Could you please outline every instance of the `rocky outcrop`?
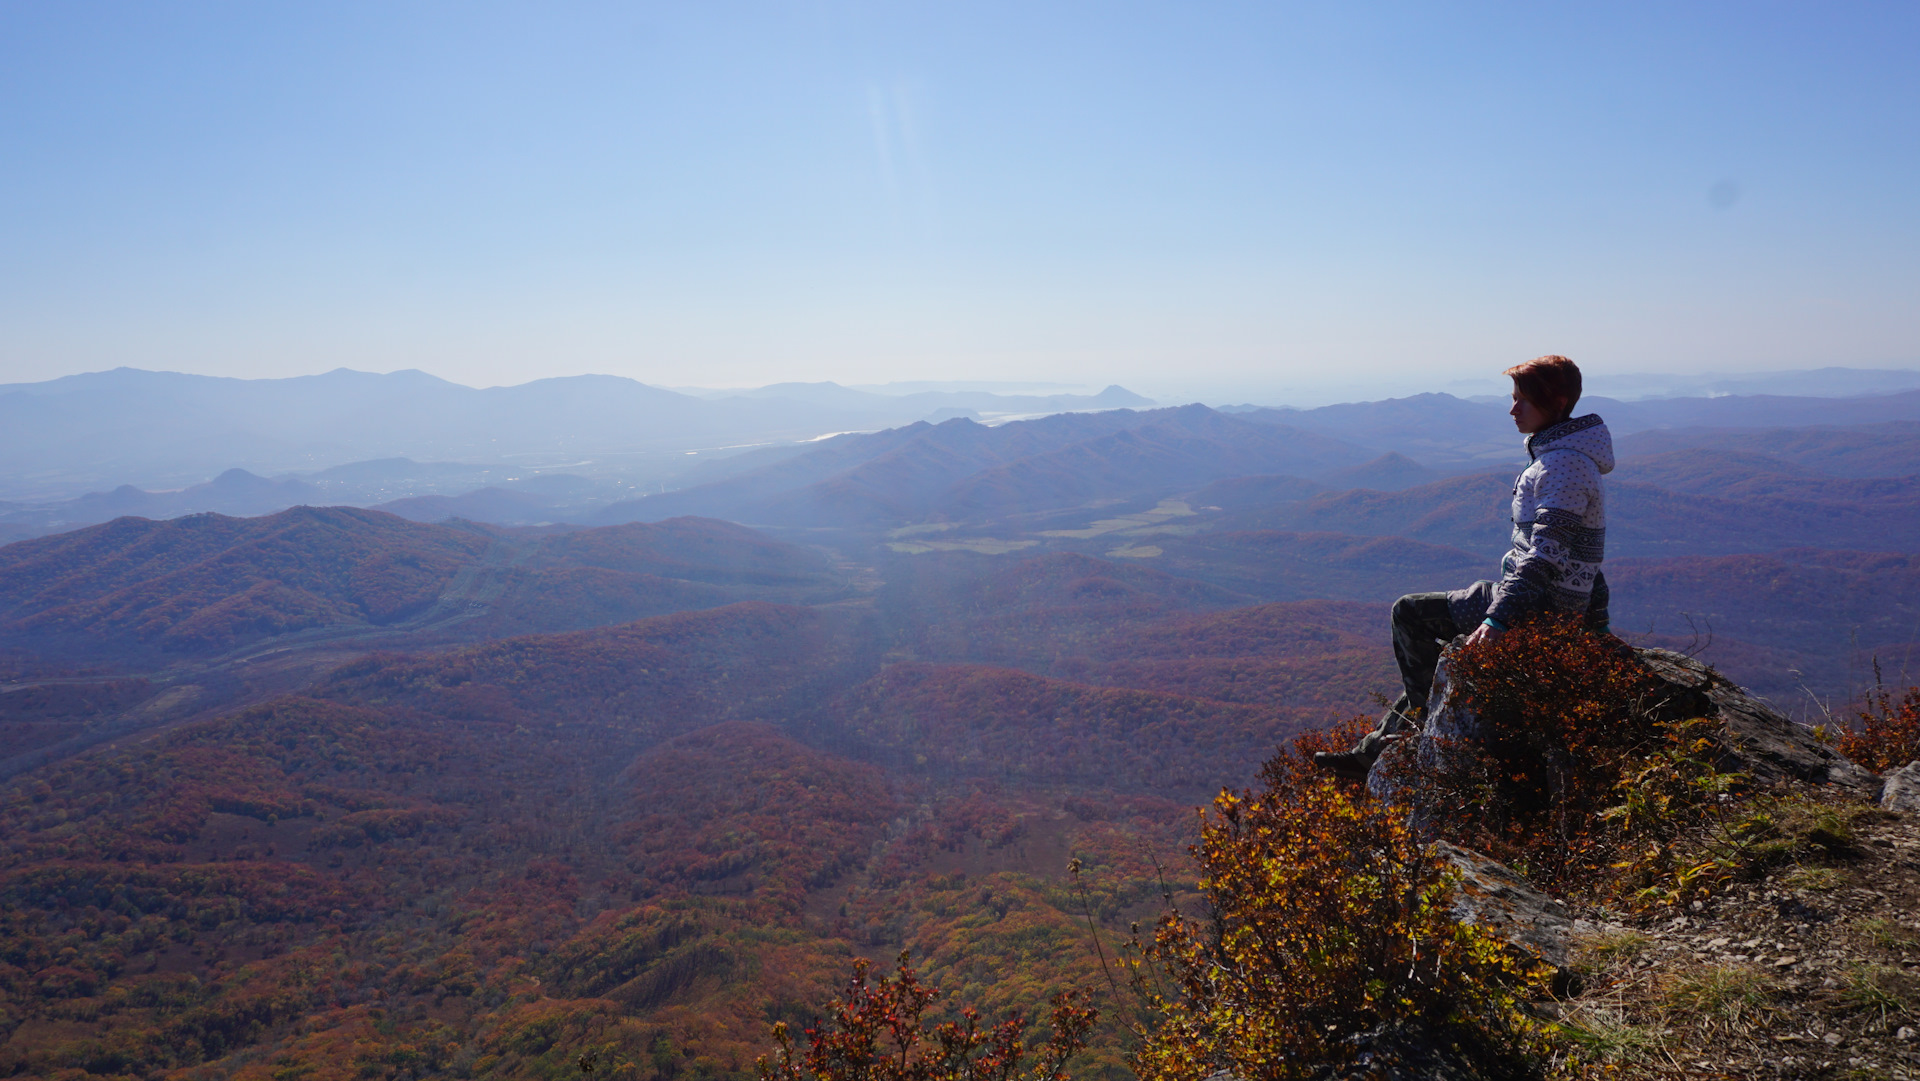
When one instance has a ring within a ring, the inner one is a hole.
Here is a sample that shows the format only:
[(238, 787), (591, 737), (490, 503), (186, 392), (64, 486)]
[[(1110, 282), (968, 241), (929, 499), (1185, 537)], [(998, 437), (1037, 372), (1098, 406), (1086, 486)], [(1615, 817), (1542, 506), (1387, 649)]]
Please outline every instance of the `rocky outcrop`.
[[(1449, 843), (1436, 846), (1458, 875), (1452, 915), (1462, 923), (1477, 925), (1554, 967), (1555, 1016), (1640, 1034), (1672, 1059), (1714, 1076), (1759, 1076), (1786, 1064), (1794, 1074), (1832, 1071), (1838, 1047), (1864, 1072), (1890, 1062), (1920, 1064), (1897, 1027), (1875, 1023), (1831, 991), (1864, 973), (1891, 986), (1920, 986), (1920, 920), (1914, 873), (1920, 866), (1920, 817), (1862, 815), (1846, 859), (1808, 859), (1802, 866), (1764, 866), (1656, 919), (1585, 907), (1582, 919), (1503, 864)], [(1920, 812), (1920, 761), (1880, 778), (1816, 739), (1814, 733), (1693, 658), (1665, 650), (1634, 650), (1657, 682), (1633, 708), (1664, 722), (1710, 717), (1721, 725), (1719, 769), (1751, 777), (1755, 789), (1788, 782), (1824, 786), (1833, 807), (1854, 810), (1876, 797), (1885, 808)], [(1444, 653), (1421, 731), (1388, 747), (1367, 782), (1381, 798), (1406, 800), (1416, 828), (1430, 836), (1445, 833), (1413, 794), (1394, 790), (1394, 779), (1420, 776), (1455, 754), (1474, 755), (1484, 727), (1467, 703), (1473, 695), (1451, 673), (1459, 639)], [(1314, 1075), (1327, 1081), (1385, 1077), (1407, 1081), (1507, 1075), (1476, 1068), (1471, 1054), (1415, 1027), (1391, 1025), (1349, 1038), (1367, 1058)], [(1658, 991), (1668, 977), (1709, 971), (1733, 973), (1797, 1008), (1763, 1011), (1748, 1022), (1769, 1029), (1766, 1041), (1734, 1040), (1708, 1016), (1675, 1018)]]
[[(1702, 662), (1680, 653), (1659, 649), (1635, 649), (1635, 653), (1659, 681), (1659, 690), (1643, 705), (1652, 715), (1669, 721), (1708, 716), (1723, 722), (1726, 738), (1721, 770), (1746, 774), (1762, 785), (1792, 780), (1836, 786), (1870, 799), (1880, 790), (1881, 779), (1815, 738), (1812, 729), (1794, 722)], [(1450, 674), (1450, 660), (1465, 638), (1457, 639), (1443, 652), (1429, 699), (1425, 727), (1406, 752), (1425, 754), (1442, 741), (1475, 739), (1479, 734), (1478, 719), (1465, 704), (1466, 692)], [(1378, 796), (1392, 796), (1387, 770), (1377, 763), (1367, 784)], [(1389, 763), (1395, 755), (1383, 753), (1379, 763)], [(1426, 736), (1440, 736), (1439, 742), (1420, 738)]]
[(1920, 759), (1892, 773), (1887, 776), (1880, 798), (1880, 804), (1884, 809), (1914, 812), (1920, 812)]
[(1880, 785), (1880, 778), (1814, 738), (1812, 729), (1794, 722), (1696, 659), (1669, 650), (1637, 649), (1640, 658), (1671, 690), (1675, 703), (1685, 702), (1684, 716), (1710, 716), (1719, 718), (1727, 728), (1729, 760), (1721, 768), (1748, 774), (1761, 783), (1791, 780), (1835, 785), (1871, 798)]
[[(1814, 738), (1811, 732), (1693, 658), (1667, 650), (1639, 649), (1636, 654), (1658, 679), (1658, 690), (1642, 706), (1655, 716), (1671, 720), (1699, 717), (1718, 718), (1726, 728), (1721, 770), (1746, 774), (1762, 785), (1791, 780), (1832, 785), (1871, 798), (1880, 790), (1881, 779)], [(1512, 943), (1563, 970), (1568, 962), (1573, 922), (1565, 906), (1531, 886), (1523, 877), (1503, 865), (1465, 849), (1442, 843), (1441, 852), (1461, 874), (1454, 915), (1463, 922), (1484, 925)], [(1464, 639), (1457, 639), (1442, 655), (1422, 732), (1384, 752), (1368, 779), (1369, 788), (1380, 798), (1395, 799), (1392, 777), (1405, 774), (1393, 764), (1404, 755), (1418, 755), (1429, 769), (1438, 764), (1430, 758), (1481, 736), (1478, 717), (1466, 706), (1467, 689), (1451, 676), (1451, 658)], [(1920, 808), (1920, 762), (1888, 782), (1886, 799), (1905, 800)]]
[(1502, 939), (1537, 956), (1559, 969), (1566, 969), (1570, 956), (1570, 939), (1575, 926), (1566, 905), (1534, 888), (1521, 876), (1504, 865), (1463, 848), (1440, 841), (1439, 852), (1460, 875), (1451, 911), (1458, 922), (1481, 926), (1499, 935)]

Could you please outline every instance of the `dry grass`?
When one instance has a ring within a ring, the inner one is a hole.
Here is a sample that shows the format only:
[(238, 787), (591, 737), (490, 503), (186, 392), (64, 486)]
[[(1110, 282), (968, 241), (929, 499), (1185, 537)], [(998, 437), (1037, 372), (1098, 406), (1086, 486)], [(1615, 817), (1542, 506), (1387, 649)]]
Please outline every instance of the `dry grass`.
[(1915, 1012), (1920, 981), (1892, 967), (1879, 964), (1859, 964), (1848, 967), (1844, 975), (1839, 997), (1854, 1011), (1870, 1016), (1870, 1023), (1879, 1031), (1887, 1031), (1895, 1024), (1912, 1017)]
[(1581, 1060), (1590, 1063), (1633, 1066), (1654, 1062), (1664, 1054), (1664, 1047), (1660, 1030), (1656, 1027), (1633, 1024), (1622, 1009), (1605, 1006), (1591, 1006), (1570, 1011), (1561, 1018), (1560, 1033), (1576, 1049)]
[(1659, 990), (1664, 1011), (1675, 1021), (1728, 1032), (1752, 1027), (1770, 1007), (1770, 1001), (1778, 989), (1778, 982), (1771, 976), (1745, 966), (1712, 966), (1673, 974), (1662, 981)]
[(1869, 944), (1879, 949), (1892, 950), (1909, 948), (1920, 944), (1920, 936), (1891, 920), (1883, 918), (1872, 918), (1857, 921), (1853, 927)]
[(1556, 1078), (1735, 1078), (1796, 1077), (1885, 1081), (1920, 1076), (1920, 1046), (1897, 1035), (1904, 1026), (1920, 1027), (1920, 968), (1909, 968), (1920, 934), (1910, 922), (1920, 910), (1920, 877), (1911, 859), (1920, 849), (1920, 818), (1894, 815), (1834, 793), (1790, 793), (1754, 799), (1728, 819), (1745, 845), (1720, 852), (1749, 874), (1734, 876), (1707, 906), (1626, 918), (1639, 928), (1578, 942), (1580, 971), (1573, 998), (1558, 1005)]
[(1629, 963), (1639, 957), (1653, 942), (1652, 938), (1637, 931), (1624, 928), (1618, 930), (1602, 931), (1579, 941), (1576, 946), (1580, 967), (1588, 971), (1597, 971)]
[[(1754, 881), (1781, 866), (1794, 865), (1787, 875), (1801, 874), (1811, 882), (1839, 880), (1818, 874), (1821, 863), (1846, 862), (1859, 855), (1856, 831), (1870, 812), (1794, 797), (1783, 799), (1758, 799), (1746, 812), (1714, 828), (1704, 846), (1728, 880)], [(1811, 885), (1802, 888), (1831, 888)]]
[(1821, 867), (1794, 867), (1782, 877), (1783, 884), (1790, 889), (1800, 889), (1821, 892), (1831, 891), (1842, 883), (1842, 874), (1833, 868)]

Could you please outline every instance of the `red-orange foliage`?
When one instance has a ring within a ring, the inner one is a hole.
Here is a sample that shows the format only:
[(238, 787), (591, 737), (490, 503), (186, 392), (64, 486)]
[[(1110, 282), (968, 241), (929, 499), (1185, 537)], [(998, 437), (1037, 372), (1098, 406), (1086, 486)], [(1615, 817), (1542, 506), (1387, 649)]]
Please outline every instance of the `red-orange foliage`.
[(1255, 762), (1263, 752), (1299, 729), (1295, 716), (1271, 708), (1117, 688), (1102, 688), (1038, 677), (1020, 671), (978, 666), (896, 664), (846, 697), (836, 711), (858, 741), (941, 776), (1017, 776), (1033, 782), (1070, 780), (1156, 790), (1205, 789), (1220, 781), (1219, 762)]
[(1032, 1066), (1021, 1069), (1030, 1054), (1025, 1042), (1027, 1020), (1017, 1013), (998, 1024), (983, 1027), (976, 1009), (961, 1008), (958, 1019), (930, 1025), (924, 1014), (940, 992), (920, 983), (907, 953), (900, 954), (895, 978), (868, 979), (871, 961), (859, 959), (841, 1000), (830, 1006), (831, 1019), (805, 1030), (808, 1048), (798, 1057), (786, 1023), (774, 1026), (778, 1060), (760, 1059), (757, 1065), (761, 1081), (1010, 1081), (1018, 1076), (1035, 1081), (1066, 1081), (1065, 1064), (1085, 1045), (1085, 1036), (1099, 1016), (1079, 991), (1062, 992), (1052, 1000), (1051, 1029)]
[(1387, 608), (1382, 604), (1321, 600), (1264, 604), (1180, 618), (1126, 630), (1106, 646), (1106, 656), (1139, 659), (1293, 657), (1340, 655), (1367, 648), (1378, 648), (1385, 643)]
[(6, 759), (31, 749), (57, 742), (79, 727), (103, 717), (112, 717), (155, 694), (158, 688), (144, 679), (126, 679), (84, 684), (30, 686), (8, 692), (0, 707), (0, 759)]
[(1462, 707), (1478, 717), (1480, 738), (1443, 744), (1429, 757), (1395, 756), (1399, 787), (1427, 819), (1447, 838), (1523, 868), (1537, 884), (1563, 889), (1587, 880), (1608, 861), (1614, 841), (1601, 820), (1602, 812), (1621, 802), (1619, 787), (1629, 770), (1668, 739), (1660, 722), (1688, 704), (1664, 701), (1659, 681), (1617, 638), (1585, 631), (1578, 619), (1546, 615), (1493, 639), (1455, 651), (1451, 664)]
[[(248, 1077), (297, 1062), (321, 1081), (361, 1075), (577, 1076), (576, 1058), (598, 1047), (606, 1074), (638, 1081), (709, 1081), (746, 1074), (770, 1023), (824, 1000), (853, 948), (912, 946), (933, 981), (996, 1016), (1098, 977), (1082, 913), (1122, 925), (1160, 894), (1163, 866), (1179, 891), (1190, 818), (1168, 801), (1248, 766), (1296, 722), (1297, 710), (1078, 684), (1002, 670), (897, 665), (853, 698), (838, 698), (875, 674), (877, 628), (854, 606), (807, 610), (753, 602), (578, 633), (520, 638), (431, 654), (370, 656), (321, 680), (306, 696), (275, 699), (49, 766), (0, 793), (0, 977), (25, 1034), (0, 1051), (0, 1073), (225, 1071)], [(1183, 627), (1140, 644), (1159, 664), (1182, 665), (1188, 645), (1236, 665), (1265, 663), (1265, 652), (1221, 628)], [(969, 777), (958, 792), (909, 767), (890, 778), (860, 723), (906, 724), (900, 749)], [(1273, 654), (1300, 648), (1328, 661), (1351, 640), (1263, 613)], [(1107, 585), (1084, 576), (1055, 584), (1087, 600), (1082, 625), (1124, 657), (1126, 622), (1105, 622)], [(6, 699), (66, 724), (85, 703), (112, 710), (123, 700), (41, 689)], [(1120, 1038), (1111, 1028), (1095, 1031), (1081, 1070), (1120, 1076)], [(1085, 902), (1057, 878), (1071, 856), (1101, 876)], [(1071, 792), (1020, 785), (1019, 775), (1085, 785)], [(1120, 573), (1117, 581), (1152, 587), (1155, 576)], [(1083, 737), (1121, 757), (1073, 749)], [(836, 701), (872, 709), (852, 718)]]
[(1060, 665), (1076, 678), (1090, 682), (1283, 709), (1318, 726), (1327, 716), (1365, 705), (1375, 687), (1393, 682), (1392, 661), (1383, 648), (1387, 614), (1382, 605), (1326, 601), (1302, 601), (1270, 604), (1168, 620), (1157, 624), (1119, 626), (1085, 667)]
[(637, 814), (623, 830), (629, 867), (644, 890), (655, 892), (754, 896), (770, 917), (797, 913), (808, 891), (832, 882), (864, 856), (900, 807), (878, 769), (820, 753), (759, 724), (731, 722), (700, 730), (648, 752), (629, 768)]
[(1876, 681), (1876, 690), (1857, 712), (1857, 724), (1838, 733), (1837, 744), (1842, 753), (1863, 767), (1881, 772), (1894, 770), (1920, 759), (1920, 687), (1911, 687), (1897, 700)]
[(265, 517), (245, 519), (206, 514), (159, 522), (132, 518), (8, 546), (0, 566), (0, 618), (1, 630), (42, 640), (69, 640), (97, 649), (112, 643), (192, 651), (227, 648), (252, 638), (330, 623), (386, 625), (429, 606), (458, 569), (486, 548), (488, 539), (465, 530), (413, 523), (379, 511), (299, 507)]

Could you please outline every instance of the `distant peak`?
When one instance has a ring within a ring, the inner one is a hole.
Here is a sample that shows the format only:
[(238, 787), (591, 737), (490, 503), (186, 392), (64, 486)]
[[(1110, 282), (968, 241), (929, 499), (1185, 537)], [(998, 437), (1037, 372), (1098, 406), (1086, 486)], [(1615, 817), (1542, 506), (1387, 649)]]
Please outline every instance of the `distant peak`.
[(1120, 405), (1151, 406), (1156, 404), (1154, 400), (1135, 393), (1117, 384), (1110, 384), (1092, 398), (1104, 404)]

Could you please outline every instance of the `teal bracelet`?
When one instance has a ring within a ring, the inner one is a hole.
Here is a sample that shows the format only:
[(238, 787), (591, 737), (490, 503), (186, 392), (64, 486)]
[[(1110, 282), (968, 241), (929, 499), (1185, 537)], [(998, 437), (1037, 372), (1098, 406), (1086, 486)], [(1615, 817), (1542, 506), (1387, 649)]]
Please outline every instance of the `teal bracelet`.
[(1483, 619), (1483, 624), (1498, 631), (1504, 632), (1509, 629), (1505, 624), (1489, 616)]

